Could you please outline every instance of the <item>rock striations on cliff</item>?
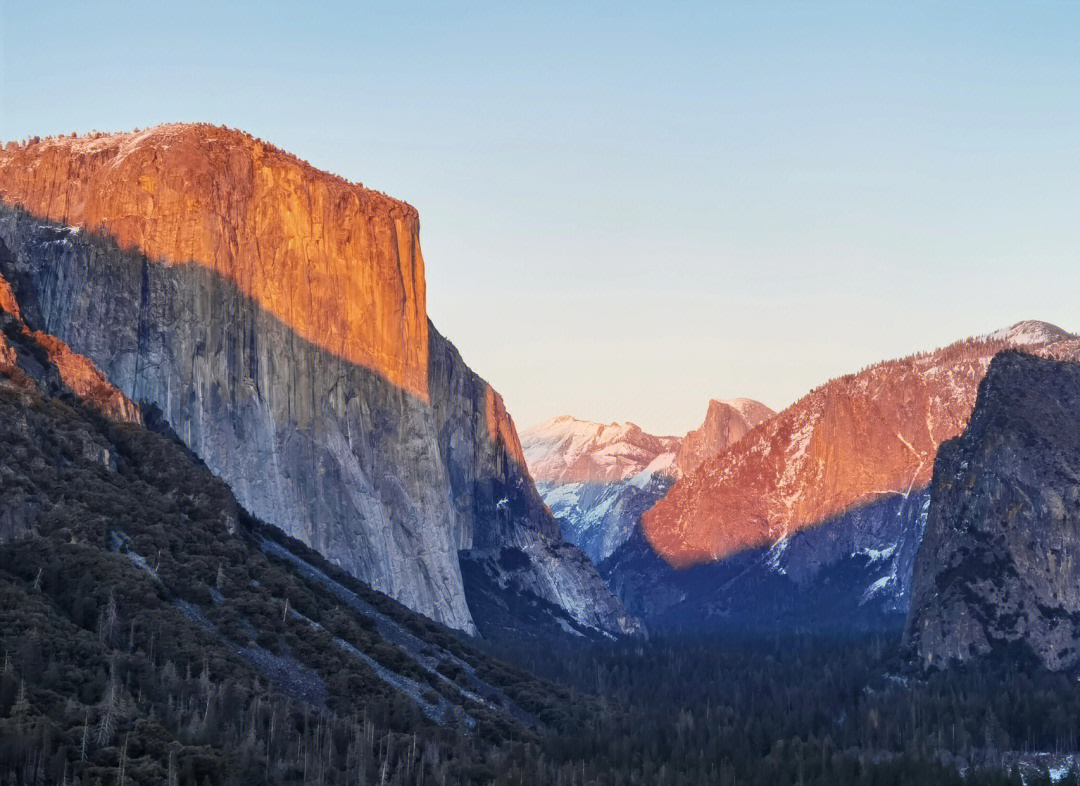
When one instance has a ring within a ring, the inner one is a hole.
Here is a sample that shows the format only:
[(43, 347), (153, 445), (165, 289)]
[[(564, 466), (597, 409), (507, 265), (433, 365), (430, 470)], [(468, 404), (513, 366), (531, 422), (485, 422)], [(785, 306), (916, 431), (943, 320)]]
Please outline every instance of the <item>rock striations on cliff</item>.
[(943, 667), (1013, 643), (1028, 647), (1050, 669), (1070, 668), (1080, 662), (1080, 365), (1008, 351), (995, 357), (981, 386), (972, 419), (961, 436), (943, 445), (935, 463), (927, 528), (916, 562), (906, 638), (925, 665)]
[(639, 629), (581, 554), (564, 543), (529, 479), (515, 431), (498, 395), (470, 370), (427, 320), (417, 214), (412, 207), (326, 173), (245, 134), (205, 125), (170, 125), (132, 134), (64, 137), (4, 147), (0, 155), (0, 237), (12, 252), (0, 265), (28, 324), (65, 342), (93, 362), (123, 395), (158, 414), (255, 515), (297, 537), (375, 588), (452, 627), (472, 632), (479, 626), (467, 603), (460, 558), (499, 553), (504, 536), (526, 555), (526, 566), (493, 576), (500, 586), (526, 587), (585, 627), (623, 633)]

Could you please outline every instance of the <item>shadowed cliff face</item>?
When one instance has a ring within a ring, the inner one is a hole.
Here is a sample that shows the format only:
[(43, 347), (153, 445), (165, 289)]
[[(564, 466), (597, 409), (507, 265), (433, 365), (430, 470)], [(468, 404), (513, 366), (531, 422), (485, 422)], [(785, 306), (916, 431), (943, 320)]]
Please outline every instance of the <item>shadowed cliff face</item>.
[[(431, 397), (418, 398), (381, 375), (308, 341), (229, 282), (201, 265), (162, 265), (134, 252), (122, 252), (108, 240), (57, 226), (10, 208), (0, 208), (0, 237), (12, 247), (13, 258), (0, 265), (31, 325), (62, 339), (95, 362), (112, 382), (132, 399), (156, 407), (173, 430), (235, 493), (247, 510), (309, 544), (375, 588), (454, 628), (476, 631), (462, 585), (459, 554), (506, 530), (536, 553), (522, 579), (584, 624), (607, 630), (631, 630), (635, 626), (589, 564), (550, 556), (557, 545), (554, 525), (516, 457), (514, 427), (487, 384), (465, 367), (451, 345), (429, 327), (427, 331)], [(506, 489), (516, 489), (523, 502), (502, 504)]]
[[(140, 409), (109, 382), (90, 360), (73, 352), (63, 341), (40, 331), (33, 331), (25, 323), (15, 295), (7, 281), (0, 272), (0, 371), (4, 384), (26, 389), (39, 388), (48, 392), (66, 391), (87, 403), (109, 418), (118, 422), (142, 423)], [(13, 256), (5, 244), (0, 240), (0, 270), (13, 261)]]
[(917, 489), (907, 494), (884, 495), (816, 525), (796, 532), (773, 545), (742, 550), (717, 561), (676, 569), (656, 554), (639, 527), (613, 555), (599, 565), (602, 575), (630, 612), (643, 618), (650, 628), (701, 631), (790, 633), (807, 632), (899, 631), (908, 608), (912, 563), (924, 530), (929, 492)]
[(829, 382), (745, 436), (732, 449), (704, 463), (694, 474), (682, 478), (643, 518), (644, 531), (654, 550), (675, 567), (718, 560), (739, 551), (772, 544), (796, 531), (819, 524), (882, 495), (905, 493), (927, 486), (938, 444), (961, 433), (971, 413), (977, 387), (993, 355), (1007, 347), (1023, 345), (1042, 353), (1080, 353), (1080, 342), (1065, 332), (1041, 323), (1025, 323), (1008, 332), (958, 343), (936, 352), (880, 364), (860, 373)]
[(1080, 663), (1080, 365), (1008, 351), (995, 358), (980, 389), (972, 420), (961, 437), (943, 445), (935, 464), (926, 534), (915, 564), (912, 601), (906, 636), (925, 665), (945, 666), (1017, 641), (1028, 647), (1052, 670)]
[(417, 212), (410, 206), (318, 170), (243, 133), (204, 125), (168, 125), (137, 133), (55, 138), (21, 146), (11, 142), (0, 151), (0, 199), (39, 217), (108, 236), (124, 250), (134, 250), (165, 265), (196, 265), (211, 270), (306, 340), (350, 362), (372, 370), (417, 397), (427, 399), (428, 350), (424, 268), (418, 241)]

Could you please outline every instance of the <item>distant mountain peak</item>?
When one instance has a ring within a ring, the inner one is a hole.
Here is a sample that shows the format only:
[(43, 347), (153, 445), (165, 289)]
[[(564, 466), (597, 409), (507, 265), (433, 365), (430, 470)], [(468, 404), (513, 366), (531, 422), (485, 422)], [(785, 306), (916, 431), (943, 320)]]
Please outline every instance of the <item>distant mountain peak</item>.
[(699, 428), (689, 432), (683, 440), (675, 459), (675, 465), (679, 475), (688, 475), (697, 470), (703, 462), (718, 455), (739, 440), (760, 423), (776, 413), (760, 402), (751, 399), (739, 398), (732, 400), (710, 400), (704, 422)]
[(531, 473), (537, 482), (560, 483), (586, 482), (607, 483), (620, 481), (640, 473), (659, 456), (677, 450), (679, 438), (648, 434), (631, 422), (606, 424), (582, 420), (565, 414), (534, 426), (521, 433), (523, 452)]
[(1004, 341), (1016, 346), (1043, 345), (1078, 337), (1053, 324), (1044, 321), (1034, 320), (1025, 320), (989, 334), (985, 338), (995, 341)]

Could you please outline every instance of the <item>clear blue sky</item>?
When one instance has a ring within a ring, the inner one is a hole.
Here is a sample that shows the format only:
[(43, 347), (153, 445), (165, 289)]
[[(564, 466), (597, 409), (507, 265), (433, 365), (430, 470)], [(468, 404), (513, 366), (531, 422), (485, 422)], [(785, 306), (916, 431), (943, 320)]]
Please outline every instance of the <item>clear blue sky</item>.
[(826, 379), (872, 362), (1035, 317), (1080, 331), (1080, 3), (753, 2), (679, 3), (247, 3), (66, 3), (0, 0), (0, 139), (95, 129), (122, 130), (175, 120), (202, 120), (246, 129), (327, 169), (416, 204), (421, 214), (431, 317), (473, 366), (502, 392), (520, 427), (562, 413), (676, 433), (698, 424), (710, 397), (751, 396), (779, 408)]

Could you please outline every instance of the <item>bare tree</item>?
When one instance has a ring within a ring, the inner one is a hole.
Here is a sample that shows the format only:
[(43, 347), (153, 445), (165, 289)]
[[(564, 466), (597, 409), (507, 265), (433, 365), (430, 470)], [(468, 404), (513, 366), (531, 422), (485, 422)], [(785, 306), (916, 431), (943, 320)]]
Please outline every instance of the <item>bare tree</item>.
[(120, 690), (114, 666), (111, 671), (111, 675), (102, 704), (102, 713), (97, 726), (97, 742), (100, 747), (110, 743), (115, 733), (118, 721), (120, 700)]

